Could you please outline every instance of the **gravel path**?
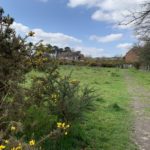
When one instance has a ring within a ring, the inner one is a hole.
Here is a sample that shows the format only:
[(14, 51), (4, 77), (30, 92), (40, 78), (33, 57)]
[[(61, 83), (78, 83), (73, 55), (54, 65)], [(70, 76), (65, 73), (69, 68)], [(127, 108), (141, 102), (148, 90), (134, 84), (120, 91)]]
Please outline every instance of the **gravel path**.
[(149, 91), (140, 85), (138, 83), (130, 74), (126, 73), (125, 78), (127, 84), (128, 90), (129, 93), (132, 99), (132, 106), (134, 113), (135, 117), (134, 124), (134, 131), (133, 135), (135, 143), (136, 143), (139, 148), (139, 150), (150, 150), (150, 111), (149, 112), (145, 110), (150, 110), (150, 92), (150, 91)]

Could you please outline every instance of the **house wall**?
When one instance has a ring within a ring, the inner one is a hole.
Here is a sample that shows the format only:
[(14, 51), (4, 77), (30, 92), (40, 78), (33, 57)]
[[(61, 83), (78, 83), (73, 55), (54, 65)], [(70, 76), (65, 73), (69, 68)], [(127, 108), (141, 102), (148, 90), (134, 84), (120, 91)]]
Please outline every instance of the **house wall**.
[(126, 55), (125, 58), (125, 62), (129, 64), (130, 64), (134, 63), (139, 62), (139, 57), (137, 53), (138, 52), (133, 51), (129, 51)]

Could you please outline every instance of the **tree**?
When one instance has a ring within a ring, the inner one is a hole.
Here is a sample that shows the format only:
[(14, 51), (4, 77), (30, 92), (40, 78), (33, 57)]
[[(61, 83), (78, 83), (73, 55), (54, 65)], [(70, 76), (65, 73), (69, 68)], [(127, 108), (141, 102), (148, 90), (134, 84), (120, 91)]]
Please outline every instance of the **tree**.
[(142, 47), (140, 55), (140, 59), (142, 63), (146, 66), (149, 71), (150, 67), (149, 69), (150, 65), (150, 42), (146, 42), (144, 46)]
[(128, 24), (131, 24), (131, 22), (134, 26), (135, 31), (136, 35), (138, 35), (139, 40), (143, 42), (144, 42), (144, 46), (141, 46), (139, 49), (140, 53), (139, 57), (140, 55), (140, 60), (145, 66), (149, 67), (150, 63), (150, 2), (147, 1), (141, 5), (141, 9), (139, 10), (134, 11), (136, 12), (131, 13), (130, 18), (128, 22)]
[(71, 52), (72, 51), (70, 47), (65, 47), (64, 50), (64, 52)]
[(4, 12), (3, 8), (0, 7), (0, 22), (2, 22), (2, 16)]
[(57, 46), (53, 46), (52, 50), (56, 57), (58, 56), (59, 52), (59, 47)]
[(125, 24), (133, 24), (133, 26), (135, 30), (137, 35), (139, 36), (140, 40), (145, 40), (143, 41), (147, 40), (145, 41), (149, 40), (150, 36), (149, 38), (150, 32), (150, 2), (146, 1), (145, 3), (141, 4), (140, 10), (135, 10), (133, 13), (132, 11), (128, 17), (127, 15), (127, 23)]

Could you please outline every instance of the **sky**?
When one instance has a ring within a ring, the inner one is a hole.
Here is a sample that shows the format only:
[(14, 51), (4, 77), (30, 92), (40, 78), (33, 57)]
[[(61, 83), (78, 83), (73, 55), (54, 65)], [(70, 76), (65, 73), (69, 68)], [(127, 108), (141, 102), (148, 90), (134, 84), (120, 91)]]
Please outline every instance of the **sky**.
[(139, 10), (141, 5), (145, 0), (0, 0), (0, 6), (4, 8), (5, 14), (9, 14), (16, 20), (11, 27), (15, 28), (17, 33), (23, 36), (27, 34), (30, 30), (35, 32), (35, 37), (31, 38), (30, 40), (35, 43), (41, 40), (47, 44), (56, 45), (60, 47), (64, 47), (68, 46), (75, 50), (80, 50), (83, 54), (87, 56), (98, 57), (103, 57), (124, 56), (127, 51), (137, 42), (137, 40), (131, 25), (119, 25), (119, 23), (124, 21), (126, 16), (132, 11)]

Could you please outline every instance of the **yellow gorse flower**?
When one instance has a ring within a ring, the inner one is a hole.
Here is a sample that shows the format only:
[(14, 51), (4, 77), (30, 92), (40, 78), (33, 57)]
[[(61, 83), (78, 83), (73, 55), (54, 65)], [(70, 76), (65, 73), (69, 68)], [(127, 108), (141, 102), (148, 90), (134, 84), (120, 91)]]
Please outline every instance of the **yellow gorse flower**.
[(56, 103), (58, 99), (59, 95), (54, 93), (54, 94), (51, 95), (51, 97), (54, 103)]
[(17, 146), (15, 150), (22, 150), (22, 147), (21, 146)]
[(61, 128), (62, 123), (60, 122), (58, 122), (57, 125), (58, 128)]
[(7, 140), (5, 140), (4, 143), (7, 144), (10, 142)]
[(6, 146), (4, 145), (0, 145), (0, 150), (2, 150), (6, 148)]
[(32, 146), (36, 145), (35, 144), (35, 139), (34, 141), (33, 139), (29, 141), (29, 145)]
[(65, 126), (65, 123), (62, 123), (62, 128), (66, 127)]
[(58, 128), (66, 130), (67, 129), (71, 126), (70, 125), (65, 123), (66, 122), (57, 122), (57, 126)]
[(69, 124), (65, 127), (69, 128), (71, 126)]
[(12, 150), (22, 150), (22, 147), (20, 143), (17, 147), (14, 147), (10, 149)]
[(65, 123), (66, 122), (57, 122), (57, 128), (61, 129), (62, 130), (63, 130), (64, 135), (68, 135), (67, 129), (70, 128), (70, 125)]
[(16, 129), (16, 127), (15, 126), (11, 126), (11, 131), (15, 131)]

